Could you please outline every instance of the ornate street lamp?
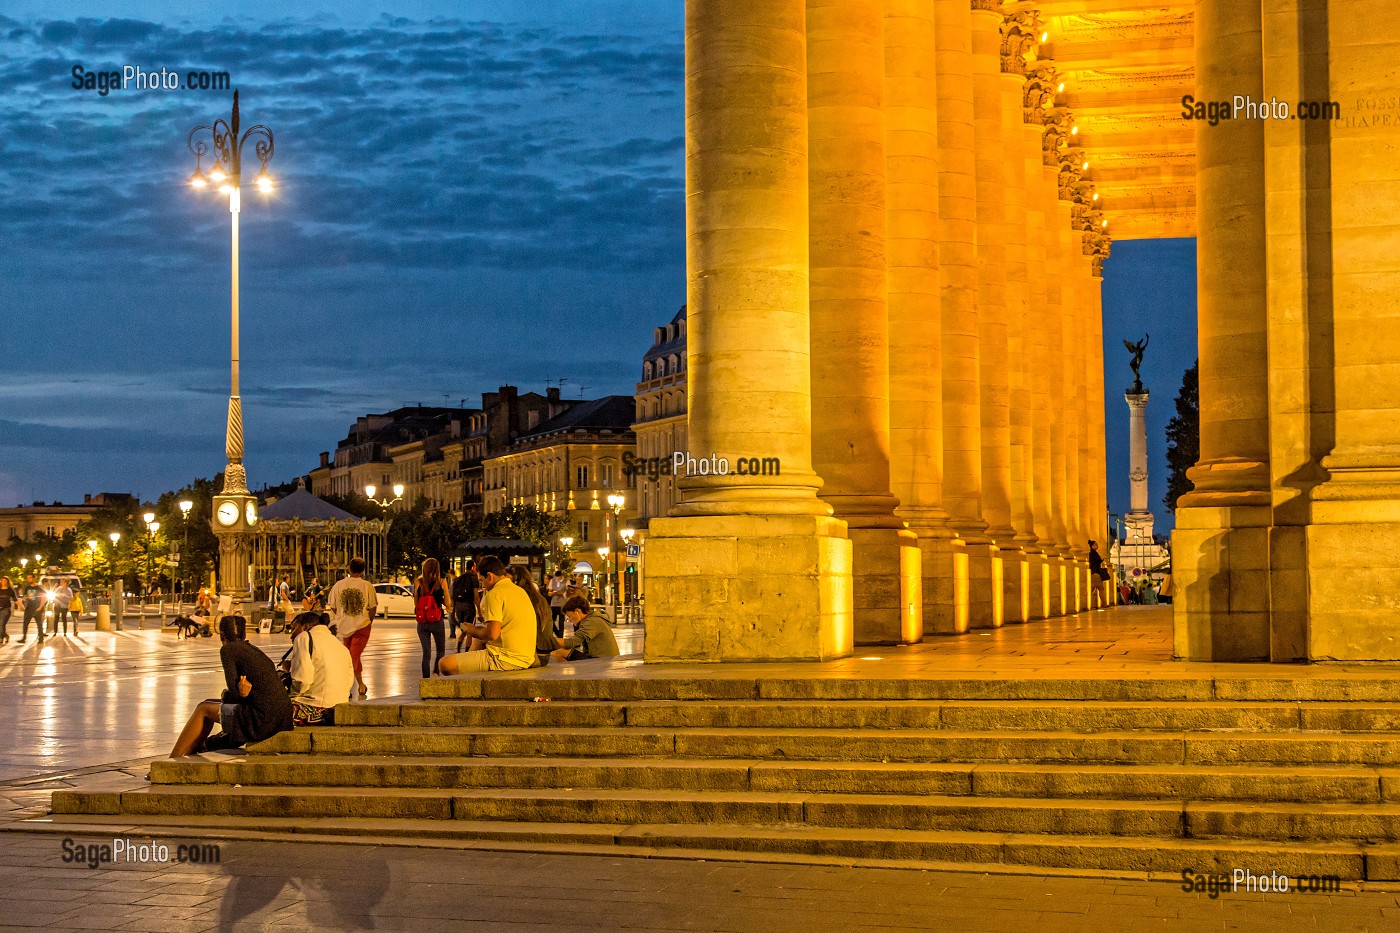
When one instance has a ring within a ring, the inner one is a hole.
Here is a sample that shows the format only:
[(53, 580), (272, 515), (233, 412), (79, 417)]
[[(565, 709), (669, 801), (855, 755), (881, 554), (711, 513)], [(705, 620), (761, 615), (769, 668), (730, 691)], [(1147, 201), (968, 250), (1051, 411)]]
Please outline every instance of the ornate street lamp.
[(112, 565), (110, 575), (111, 579), (109, 582), (113, 587), (117, 587), (117, 582), (118, 576), (117, 572), (118, 568), (117, 563), (118, 559), (117, 550), (118, 543), (121, 537), (121, 533), (113, 530), (108, 536), (112, 544)]
[(148, 529), (148, 539), (146, 545), (146, 601), (149, 602), (152, 588), (152, 553), (156, 534), (160, 527), (154, 512), (145, 512), (142, 518)]
[[(194, 504), (191, 500), (186, 499), (178, 501), (178, 507), (181, 513), (183, 538), (177, 565), (177, 571), (181, 579), (187, 582), (188, 578), (187, 570), (188, 550), (188, 516)], [(186, 587), (182, 586), (181, 597), (183, 598)], [(175, 583), (172, 579), (172, 589)]]
[[(244, 148), (251, 139), (260, 170), (253, 180), (258, 190), (269, 193), (274, 185), (266, 167), (274, 152), (274, 133), (261, 123), (241, 132), (238, 93), (235, 89), (231, 118), (191, 129), (186, 143), (198, 162), (188, 184), (197, 189), (208, 188), (211, 182), (228, 197), (231, 225), (231, 383), (226, 432), (226, 465), (222, 493), (213, 498), (214, 531), (220, 535), (220, 591), (240, 599), (247, 593), (249, 561), (247, 532), (257, 520), (257, 503), (247, 487), (240, 391), (239, 286), (239, 223)], [(201, 164), (206, 155), (213, 163), (206, 175)]]
[(392, 486), (393, 498), (376, 498), (377, 487), (371, 484), (364, 487), (364, 495), (371, 501), (386, 509), (396, 502), (401, 501), (406, 487), (402, 484), (395, 484)]
[(568, 565), (567, 572), (572, 573), (571, 550), (574, 543), (574, 538), (570, 536), (559, 537), (559, 545), (563, 552), (563, 562)]
[(613, 529), (615, 525), (615, 521), (620, 515), (625, 506), (625, 496), (619, 493), (609, 494), (606, 500), (608, 507), (606, 516), (607, 524), (607, 543), (613, 558), (611, 567), (608, 574), (608, 604), (612, 613), (612, 621), (616, 624), (616, 605), (617, 563), (618, 559), (617, 550), (613, 548)]

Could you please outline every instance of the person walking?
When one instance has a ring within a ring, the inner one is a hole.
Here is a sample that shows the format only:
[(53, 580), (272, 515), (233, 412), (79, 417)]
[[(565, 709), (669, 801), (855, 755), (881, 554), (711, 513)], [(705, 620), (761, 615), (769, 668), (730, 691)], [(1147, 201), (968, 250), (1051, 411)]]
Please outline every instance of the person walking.
[(549, 604), (551, 608), (553, 629), (555, 636), (560, 638), (564, 633), (564, 616), (563, 607), (566, 597), (565, 592), (567, 584), (561, 570), (556, 570), (548, 583)]
[(44, 609), (47, 599), (46, 591), (36, 583), (34, 574), (26, 574), (25, 583), (21, 590), (21, 595), (24, 614), (21, 643), (27, 640), (29, 627), (31, 620), (36, 623), (38, 631), (38, 640), (41, 644), (45, 640), (44, 619)]
[[(418, 634), (422, 650), (422, 675), (425, 680), (430, 677), (445, 654), (445, 633), (444, 610), (447, 597), (443, 587), (438, 561), (431, 557), (424, 560), (414, 589), (414, 603)], [(431, 659), (430, 646), (435, 646), (436, 659)]]
[(7, 644), (9, 640), (7, 625), (15, 607), (19, 602), (19, 594), (13, 586), (8, 576), (0, 576), (0, 645)]
[[(74, 598), (74, 593), (67, 579), (62, 577), (53, 591), (52, 602), (54, 609), (52, 628), (52, 634), (56, 636), (59, 632), (60, 623), (62, 626), (62, 633), (66, 637), (68, 633), (68, 619), (69, 609)], [(78, 620), (74, 619), (74, 629), (76, 634)]]
[(326, 604), (335, 625), (335, 631), (350, 653), (354, 678), (360, 700), (367, 698), (367, 689), (363, 677), (362, 654), (371, 634), (371, 625), (377, 613), (377, 598), (373, 585), (363, 577), (367, 564), (362, 557), (351, 558), (348, 568), (349, 575), (335, 583), (327, 595)]
[(469, 559), (464, 570), (453, 581), (450, 589), (452, 606), (451, 619), (451, 636), (457, 640), (459, 629), (475, 623), (479, 599), (480, 582), (476, 572), (474, 559)]

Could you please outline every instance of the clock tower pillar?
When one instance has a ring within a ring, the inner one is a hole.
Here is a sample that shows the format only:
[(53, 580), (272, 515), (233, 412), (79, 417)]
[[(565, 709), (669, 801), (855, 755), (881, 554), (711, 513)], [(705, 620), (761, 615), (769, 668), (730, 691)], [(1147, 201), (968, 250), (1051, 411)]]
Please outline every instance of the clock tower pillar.
[(228, 428), (226, 438), (226, 451), (228, 458), (222, 492), (212, 498), (212, 527), (219, 541), (219, 594), (233, 597), (233, 614), (242, 614), (241, 603), (250, 596), (251, 533), (258, 519), (257, 500), (247, 488), (245, 469), (242, 462), (243, 446), (241, 415), (241, 399), (235, 394), (229, 399)]

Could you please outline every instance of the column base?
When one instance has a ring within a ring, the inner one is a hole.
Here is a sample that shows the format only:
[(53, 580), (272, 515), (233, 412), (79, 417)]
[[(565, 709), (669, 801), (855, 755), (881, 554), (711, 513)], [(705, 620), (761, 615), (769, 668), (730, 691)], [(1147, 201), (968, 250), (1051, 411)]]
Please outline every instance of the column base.
[(917, 534), (906, 529), (878, 528), (847, 528), (852, 547), (852, 586), (853, 636), (855, 645), (880, 645), (907, 644), (919, 641), (923, 636), (921, 556)]
[(924, 635), (943, 634), (955, 634), (966, 630), (966, 625), (960, 630), (957, 625), (957, 583), (955, 571), (954, 540), (950, 535), (930, 536), (920, 533), (918, 540), (922, 578), (922, 631)]
[[(1307, 661), (1400, 661), (1400, 597), (1395, 582), (1400, 575), (1400, 521), (1355, 521), (1344, 518), (1345, 524), (1314, 524), (1305, 528), (1305, 571), (1300, 575), (1294, 567), (1284, 567), (1275, 588), (1275, 627), (1280, 633), (1290, 631), (1280, 611), (1301, 603), (1306, 606), (1307, 618), (1304, 640)], [(1325, 517), (1334, 503), (1314, 503), (1314, 518)], [(1285, 650), (1288, 643), (1279, 637), (1276, 649)], [(1396, 510), (1382, 506), (1374, 511), (1383, 514)]]
[(1178, 508), (1173, 536), (1173, 615), (1174, 655), (1179, 659), (1209, 661), (1251, 661), (1271, 659), (1270, 603), (1270, 509), (1260, 506), (1202, 507)]
[(1031, 620), (1031, 566), (1028, 556), (1019, 549), (1002, 550), (1001, 554), (1003, 565), (1003, 615), (1005, 624), (1023, 623)]
[(968, 628), (975, 629), (998, 628), (1004, 624), (1004, 596), (1003, 567), (999, 548), (993, 543), (965, 544), (968, 568)]
[(851, 655), (853, 644), (852, 613), (852, 546), (843, 521), (819, 515), (713, 515), (653, 519), (649, 527), (646, 661), (684, 661), (829, 660)]
[(1050, 617), (1062, 617), (1071, 613), (1069, 597), (1071, 583), (1069, 570), (1070, 560), (1062, 555), (1052, 554), (1048, 557), (1049, 585), (1049, 605)]
[(1031, 620), (1042, 620), (1051, 617), (1050, 580), (1050, 571), (1049, 558), (1043, 553), (1028, 554), (1026, 560), (1028, 568), (1028, 582), (1029, 612)]

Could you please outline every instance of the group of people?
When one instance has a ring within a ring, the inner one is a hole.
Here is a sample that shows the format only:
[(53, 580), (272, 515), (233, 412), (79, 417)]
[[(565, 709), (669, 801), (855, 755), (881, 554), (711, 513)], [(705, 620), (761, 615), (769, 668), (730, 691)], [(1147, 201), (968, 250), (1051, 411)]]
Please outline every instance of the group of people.
[(8, 623), (15, 611), (23, 611), (23, 625), (20, 643), (27, 641), (30, 623), (35, 623), (39, 642), (43, 642), (46, 636), (45, 617), (47, 609), (51, 606), (53, 611), (52, 634), (68, 634), (69, 617), (72, 613), (73, 634), (77, 634), (78, 597), (66, 579), (60, 579), (52, 591), (37, 583), (33, 574), (27, 574), (21, 587), (15, 587), (8, 576), (0, 576), (0, 646), (9, 642)]
[[(439, 563), (433, 557), (424, 561), (414, 589), (415, 613), (422, 652), (422, 676), (428, 678), (435, 672), (447, 676), (468, 672), (518, 670), (548, 663), (550, 659), (575, 660), (618, 656), (617, 642), (605, 617), (593, 610), (584, 587), (575, 578), (566, 582), (558, 571), (547, 585), (551, 597), (545, 597), (525, 566), (505, 564), (499, 557), (489, 556), (469, 562), (448, 588), (443, 585)], [(448, 618), (458, 652), (445, 655)], [(564, 620), (574, 623), (573, 634), (564, 634)]]
[[(308, 592), (290, 630), (292, 644), (279, 665), (247, 640), (245, 618), (225, 615), (218, 627), (225, 688), (221, 697), (202, 701), (196, 708), (171, 750), (171, 758), (212, 750), (237, 748), (299, 725), (333, 725), (335, 706), (357, 690), (361, 700), (367, 696), (361, 657), (378, 610), (374, 586), (364, 578), (365, 562), (357, 557), (349, 564), (349, 574), (325, 593), (323, 612), (320, 595)], [(495, 556), (469, 562), (465, 571), (445, 587), (437, 560), (425, 560), (414, 586), (415, 611), (423, 657), (423, 676), (529, 668), (555, 659), (576, 660), (618, 656), (618, 645), (606, 617), (594, 610), (576, 581), (561, 587), (557, 606), (552, 606), (523, 566), (505, 564)], [(445, 620), (450, 618), (458, 652), (445, 656)], [(430, 650), (436, 647), (436, 661), (430, 666)], [(574, 628), (564, 635), (565, 620)]]

